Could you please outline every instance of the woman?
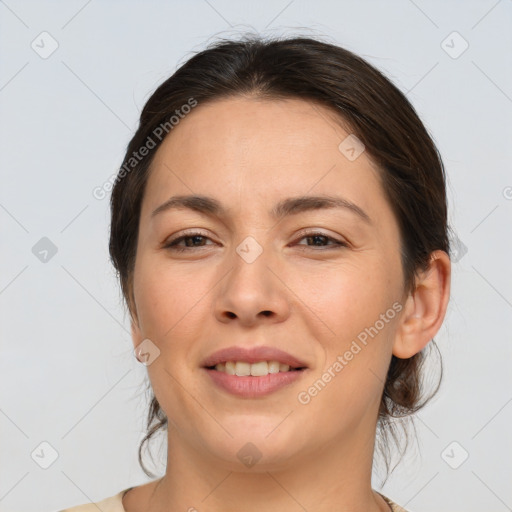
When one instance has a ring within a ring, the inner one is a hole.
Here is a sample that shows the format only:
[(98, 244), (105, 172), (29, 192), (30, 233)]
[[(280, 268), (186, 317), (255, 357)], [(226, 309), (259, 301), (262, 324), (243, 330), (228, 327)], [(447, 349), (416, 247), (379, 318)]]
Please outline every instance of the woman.
[(168, 452), (165, 476), (93, 504), (67, 509), (73, 511), (101, 510), (135, 512), (182, 511), (399, 511), (404, 509), (371, 488), (371, 474), (377, 428), (385, 451), (392, 426), (389, 418), (406, 416), (418, 410), (429, 398), (419, 393), (425, 349), (442, 325), (450, 293), (450, 267), (444, 168), (433, 141), (404, 95), (376, 69), (344, 48), (307, 38), (267, 39), (247, 37), (237, 41), (220, 41), (190, 59), (156, 90), (143, 109), (138, 130), (131, 141), (112, 193), (110, 251), (130, 313), (135, 354), (147, 367), (153, 393), (145, 442), (162, 427), (167, 430)]

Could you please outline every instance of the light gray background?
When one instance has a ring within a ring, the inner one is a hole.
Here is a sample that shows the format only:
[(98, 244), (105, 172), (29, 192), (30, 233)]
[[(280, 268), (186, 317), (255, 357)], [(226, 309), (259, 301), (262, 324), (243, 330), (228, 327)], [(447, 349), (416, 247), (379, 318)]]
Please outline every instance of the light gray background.
[[(51, 511), (108, 496), (148, 480), (137, 466), (137, 451), (146, 412), (144, 388), (145, 368), (134, 361), (128, 323), (108, 255), (108, 199), (96, 200), (91, 193), (118, 169), (127, 143), (136, 128), (139, 112), (151, 92), (191, 55), (218, 34), (228, 37), (250, 29), (268, 34), (322, 35), (358, 53), (385, 72), (407, 94), (434, 137), (447, 167), (450, 220), (458, 236), (459, 260), (453, 264), (452, 297), (445, 323), (436, 339), (444, 357), (446, 378), (437, 399), (418, 416), (419, 447), (413, 448), (382, 491), (411, 511), (512, 511), (511, 371), (512, 291), (511, 259), (512, 179), (510, 165), (512, 153), (512, 1), (340, 1), (314, 0), (239, 2), (228, 0), (173, 2), (93, 1), (39, 2), (0, 0), (0, 38), (1, 166), (0, 217), (1, 222), (0, 325), (2, 335), (0, 417), (1, 438), (0, 511)], [(31, 250), (42, 237), (48, 237), (59, 251), (44, 263)], [(59, 455), (47, 470), (35, 463), (51, 462), (51, 449), (41, 443), (48, 442)], [(47, 59), (37, 54), (52, 48), (47, 31), (59, 46)], [(462, 460), (466, 451), (470, 457), (456, 469), (451, 468)], [(464, 44), (455, 31), (470, 45), (460, 56)]]

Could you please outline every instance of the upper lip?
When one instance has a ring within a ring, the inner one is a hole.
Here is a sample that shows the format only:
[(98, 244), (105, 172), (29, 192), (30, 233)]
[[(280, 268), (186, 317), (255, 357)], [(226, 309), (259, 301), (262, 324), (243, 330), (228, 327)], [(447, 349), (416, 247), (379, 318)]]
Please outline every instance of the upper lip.
[(261, 346), (249, 348), (238, 346), (232, 346), (217, 351), (208, 356), (202, 363), (202, 367), (212, 367), (219, 363), (224, 363), (230, 361), (241, 361), (250, 363), (254, 363), (262, 361), (278, 361), (279, 363), (286, 364), (293, 368), (302, 368), (307, 366), (304, 362), (284, 351), (271, 346)]

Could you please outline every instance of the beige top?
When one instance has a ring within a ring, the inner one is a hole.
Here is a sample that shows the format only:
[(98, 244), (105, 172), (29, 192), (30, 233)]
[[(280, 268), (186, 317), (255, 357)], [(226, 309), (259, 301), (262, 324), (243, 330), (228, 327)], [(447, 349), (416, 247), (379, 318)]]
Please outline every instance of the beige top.
[[(127, 491), (132, 488), (128, 488), (111, 497), (105, 499), (101, 501), (93, 503), (85, 504), (69, 508), (58, 512), (98, 512), (99, 509), (103, 512), (126, 512), (122, 503), (122, 498)], [(408, 512), (385, 496), (379, 493), (382, 497), (389, 505), (392, 512)]]

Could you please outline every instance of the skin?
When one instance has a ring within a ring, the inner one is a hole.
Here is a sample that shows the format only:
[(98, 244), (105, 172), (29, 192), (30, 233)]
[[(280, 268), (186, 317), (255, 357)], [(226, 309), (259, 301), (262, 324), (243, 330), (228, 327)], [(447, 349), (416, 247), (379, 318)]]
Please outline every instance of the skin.
[[(142, 205), (133, 285), (132, 334), (135, 347), (148, 338), (160, 349), (160, 355), (147, 367), (154, 393), (169, 419), (167, 468), (165, 477), (128, 491), (122, 502), (127, 512), (176, 510), (241, 511), (384, 511), (390, 508), (371, 487), (371, 471), (379, 403), (391, 355), (407, 359), (422, 349), (438, 331), (446, 313), (450, 284), (450, 259), (444, 251), (433, 252), (430, 270), (420, 275), (412, 294), (405, 294), (399, 251), (399, 227), (380, 185), (379, 172), (365, 151), (352, 162), (337, 148), (349, 133), (329, 109), (300, 99), (268, 100), (240, 96), (198, 106), (175, 127), (156, 153)], [(306, 361), (308, 368), (300, 380), (263, 398), (251, 399), (238, 398), (216, 387), (201, 366), (202, 359), (216, 350), (233, 345), (273, 345)], [(397, 301), (403, 308), (308, 404), (298, 403), (298, 393), (307, 389), (343, 354), (362, 331), (376, 322)], [(356, 203), (371, 217), (370, 225), (348, 209), (325, 209), (289, 215), (278, 222), (267, 213), (279, 201), (289, 196), (335, 194)], [(198, 194), (215, 197), (228, 210), (226, 217), (216, 218), (187, 209), (168, 210), (152, 217), (150, 213), (173, 195)], [(163, 246), (195, 227), (203, 237), (182, 254)], [(264, 251), (250, 264), (235, 251), (248, 235), (255, 239)], [(262, 455), (253, 467), (244, 466), (236, 453), (250, 441)], [(347, 243), (346, 248), (331, 241), (304, 238), (303, 228)]]

